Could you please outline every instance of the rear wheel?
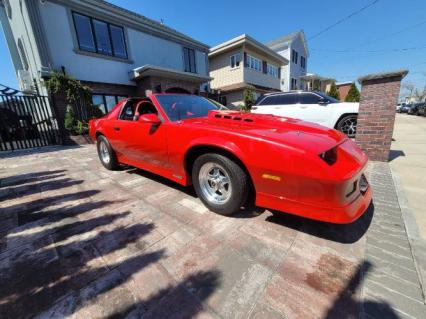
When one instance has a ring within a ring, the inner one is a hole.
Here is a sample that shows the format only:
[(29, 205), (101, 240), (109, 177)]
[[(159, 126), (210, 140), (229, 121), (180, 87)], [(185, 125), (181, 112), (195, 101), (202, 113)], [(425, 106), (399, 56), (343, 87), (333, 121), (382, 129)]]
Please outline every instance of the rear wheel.
[(243, 169), (235, 162), (228, 158), (222, 155), (212, 153), (208, 153), (197, 158), (194, 163), (192, 173), (192, 178), (195, 190), (200, 200), (212, 211), (224, 215), (230, 215), (237, 212), (246, 202), (249, 189), (249, 180), (247, 175)]
[(355, 115), (349, 115), (342, 117), (338, 122), (336, 126), (337, 130), (341, 131), (349, 137), (354, 138), (356, 134), (357, 124), (357, 116)]
[(101, 135), (99, 135), (97, 139), (97, 145), (98, 155), (101, 162), (104, 167), (110, 170), (114, 170), (118, 168), (119, 164), (117, 160), (116, 155), (110, 144), (105, 136)]

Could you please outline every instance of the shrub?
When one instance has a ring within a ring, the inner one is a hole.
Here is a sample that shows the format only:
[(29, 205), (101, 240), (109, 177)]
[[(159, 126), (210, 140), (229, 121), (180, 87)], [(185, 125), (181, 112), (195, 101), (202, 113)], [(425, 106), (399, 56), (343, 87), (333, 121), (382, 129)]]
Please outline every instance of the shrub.
[(244, 111), (249, 112), (250, 112), (251, 108), (255, 103), (255, 99), (254, 92), (251, 88), (246, 88), (244, 91), (243, 95), (244, 103), (241, 109)]
[(359, 102), (360, 100), (360, 93), (358, 89), (355, 84), (356, 83), (352, 83), (351, 87), (345, 99), (346, 102)]
[(64, 121), (64, 125), (66, 130), (70, 132), (73, 130), (75, 123), (75, 117), (73, 109), (69, 104), (66, 109)]
[(335, 82), (332, 82), (330, 89), (327, 93), (329, 96), (340, 100), (340, 95), (336, 85)]

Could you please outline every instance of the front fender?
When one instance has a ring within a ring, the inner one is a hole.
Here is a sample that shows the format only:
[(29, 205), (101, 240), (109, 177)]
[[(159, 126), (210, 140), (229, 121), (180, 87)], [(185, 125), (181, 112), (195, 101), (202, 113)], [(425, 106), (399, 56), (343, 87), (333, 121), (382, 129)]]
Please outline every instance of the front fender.
[(201, 137), (191, 141), (185, 153), (185, 157), (188, 152), (195, 147), (203, 146), (207, 146), (219, 148), (223, 149), (231, 153), (238, 158), (243, 162), (245, 161), (245, 155), (243, 151), (233, 142), (223, 138), (217, 137)]

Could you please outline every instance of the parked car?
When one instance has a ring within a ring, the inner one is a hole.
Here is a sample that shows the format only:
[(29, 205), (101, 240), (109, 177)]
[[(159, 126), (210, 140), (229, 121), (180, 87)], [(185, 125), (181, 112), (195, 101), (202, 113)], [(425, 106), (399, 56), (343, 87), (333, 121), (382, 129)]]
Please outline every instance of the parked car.
[(103, 118), (90, 121), (90, 136), (96, 142), (100, 162), (108, 169), (116, 169), (120, 163), (140, 168), (162, 176), (185, 186), (193, 185), (199, 198), (211, 210), (222, 215), (230, 215), (240, 210), (249, 199), (254, 199), (256, 205), (278, 211), (286, 212), (318, 220), (336, 223), (349, 223), (360, 217), (370, 204), (372, 193), (364, 174), (368, 158), (357, 145), (340, 132), (311, 123), (289, 118), (217, 109), (217, 105), (200, 96), (171, 94), (154, 94), (148, 98), (132, 98), (121, 101), (112, 111)]
[(413, 115), (419, 115), (418, 111), (419, 107), (423, 105), (425, 103), (423, 102), (417, 102), (419, 103), (414, 103), (410, 105), (410, 107), (408, 111), (408, 114)]
[(404, 104), (406, 105), (402, 105), (399, 111), (401, 113), (408, 113), (409, 110), (411, 106), (411, 104)]
[(418, 115), (426, 116), (426, 102), (422, 103), (418, 108)]
[(401, 113), (401, 108), (405, 106), (407, 104), (405, 103), (398, 103), (396, 108), (396, 112), (399, 113)]
[(283, 92), (266, 94), (262, 96), (256, 101), (255, 105), (252, 109), (252, 113), (271, 114), (295, 118), (323, 125), (330, 128), (334, 128), (344, 133), (350, 137), (355, 137), (356, 133), (358, 111), (359, 107), (359, 103), (340, 102), (340, 101), (320, 92), (295, 91)]

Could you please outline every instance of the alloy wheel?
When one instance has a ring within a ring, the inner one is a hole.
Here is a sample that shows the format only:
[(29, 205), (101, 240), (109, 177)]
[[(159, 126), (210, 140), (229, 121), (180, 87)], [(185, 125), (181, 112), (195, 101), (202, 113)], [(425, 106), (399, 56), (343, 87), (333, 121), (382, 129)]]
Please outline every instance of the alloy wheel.
[(213, 204), (219, 205), (225, 203), (231, 198), (232, 192), (232, 186), (230, 178), (228, 172), (220, 165), (216, 163), (210, 162), (206, 162), (201, 168), (198, 175), (199, 180), (200, 188), (204, 196), (207, 200)]

